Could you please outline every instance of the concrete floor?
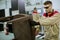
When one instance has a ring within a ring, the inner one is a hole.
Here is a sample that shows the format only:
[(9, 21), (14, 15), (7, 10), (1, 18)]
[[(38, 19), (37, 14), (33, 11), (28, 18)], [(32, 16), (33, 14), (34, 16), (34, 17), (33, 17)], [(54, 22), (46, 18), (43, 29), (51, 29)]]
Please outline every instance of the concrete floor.
[(0, 40), (13, 40), (11, 39), (15, 37), (14, 36), (13, 33), (9, 33), (9, 35), (5, 35), (5, 33), (4, 32), (0, 32)]
[[(0, 31), (0, 40), (12, 40), (14, 38), (14, 34), (13, 33), (9, 33), (9, 35), (4, 35), (6, 34), (2, 31)], [(36, 38), (35, 40), (42, 40), (37, 38)]]

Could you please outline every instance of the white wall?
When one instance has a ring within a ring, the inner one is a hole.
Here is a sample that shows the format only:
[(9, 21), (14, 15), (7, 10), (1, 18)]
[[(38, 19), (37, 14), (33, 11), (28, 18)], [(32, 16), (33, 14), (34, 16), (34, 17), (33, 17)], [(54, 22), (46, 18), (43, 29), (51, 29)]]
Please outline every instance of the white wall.
[(10, 16), (9, 9), (10, 8), (6, 8), (5, 11), (5, 17)]
[(12, 16), (17, 15), (19, 14), (19, 10), (14, 10), (16, 11), (12, 11)]
[(0, 0), (0, 11), (2, 9), (11, 8), (11, 0)]
[(27, 0), (32, 4), (28, 6), (26, 6), (26, 2), (28, 1), (25, 0), (25, 11), (30, 11), (34, 9), (34, 7), (41, 8), (41, 3), (40, 5), (36, 5), (37, 2), (41, 2), (41, 0)]
[(53, 7), (54, 9), (59, 11), (60, 13), (60, 0), (51, 0), (53, 4)]
[(3, 9), (5, 9), (5, 17), (10, 16), (9, 8), (11, 8), (11, 0), (0, 0), (0, 10)]

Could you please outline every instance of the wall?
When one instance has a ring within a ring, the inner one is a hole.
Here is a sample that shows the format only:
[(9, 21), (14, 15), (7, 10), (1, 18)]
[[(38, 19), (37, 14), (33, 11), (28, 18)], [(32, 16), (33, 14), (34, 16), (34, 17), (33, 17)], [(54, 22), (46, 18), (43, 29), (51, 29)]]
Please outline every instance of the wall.
[[(0, 0), (0, 10), (4, 9), (5, 13), (5, 17), (9, 16), (9, 8), (11, 8), (11, 0)], [(3, 13), (3, 15), (4, 15), (4, 14)]]
[(11, 0), (0, 0), (0, 11), (2, 9), (11, 8)]
[(54, 9), (59, 11), (60, 13), (60, 0), (51, 0), (53, 3), (53, 7)]
[[(19, 14), (18, 7), (18, 0), (0, 0), (0, 10), (4, 9), (5, 13), (2, 15), (5, 15), (5, 17), (14, 15)], [(15, 13), (16, 10), (17, 13)], [(10, 11), (10, 9), (11, 9), (11, 10)]]

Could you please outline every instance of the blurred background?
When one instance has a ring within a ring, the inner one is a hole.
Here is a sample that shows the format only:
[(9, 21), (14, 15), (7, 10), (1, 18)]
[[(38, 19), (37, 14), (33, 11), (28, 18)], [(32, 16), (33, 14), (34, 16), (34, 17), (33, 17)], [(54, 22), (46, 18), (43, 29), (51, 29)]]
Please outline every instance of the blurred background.
[[(28, 14), (29, 15), (30, 14), (31, 15), (33, 11), (34, 8), (36, 7), (39, 14), (42, 16), (42, 15), (45, 11), (44, 10), (43, 3), (48, 0), (0, 0), (0, 17), (6, 17), (15, 15), (20, 14)], [(4, 25), (3, 24), (5, 23), (1, 22), (0, 23), (0, 30), (1, 28), (0, 33), (0, 40), (12, 40), (14, 37), (14, 33), (9, 33), (9, 35), (5, 35), (4, 31), (5, 30), (1, 29)], [(58, 10), (60, 13), (60, 0), (49, 0), (52, 1), (53, 5), (53, 9)], [(35, 40), (41, 40), (43, 39), (38, 39), (38, 38)], [(45, 30), (41, 31), (44, 32), (44, 31)], [(42, 27), (41, 29), (43, 29)]]

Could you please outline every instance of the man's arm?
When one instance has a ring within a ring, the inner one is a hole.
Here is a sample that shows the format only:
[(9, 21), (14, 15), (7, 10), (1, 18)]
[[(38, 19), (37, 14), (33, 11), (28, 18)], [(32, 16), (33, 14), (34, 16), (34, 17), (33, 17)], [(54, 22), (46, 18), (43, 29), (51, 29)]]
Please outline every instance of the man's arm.
[(33, 20), (37, 22), (38, 22), (38, 20), (40, 17), (39, 13), (35, 14), (32, 14)]
[(44, 25), (48, 26), (46, 25), (52, 25), (60, 21), (60, 14), (58, 13), (57, 12), (54, 16), (45, 18), (41, 17), (43, 18), (39, 19), (40, 24), (44, 26)]
[(29, 21), (31, 27), (32, 26), (41, 25), (39, 24), (41, 23), (31, 20), (33, 21)]

